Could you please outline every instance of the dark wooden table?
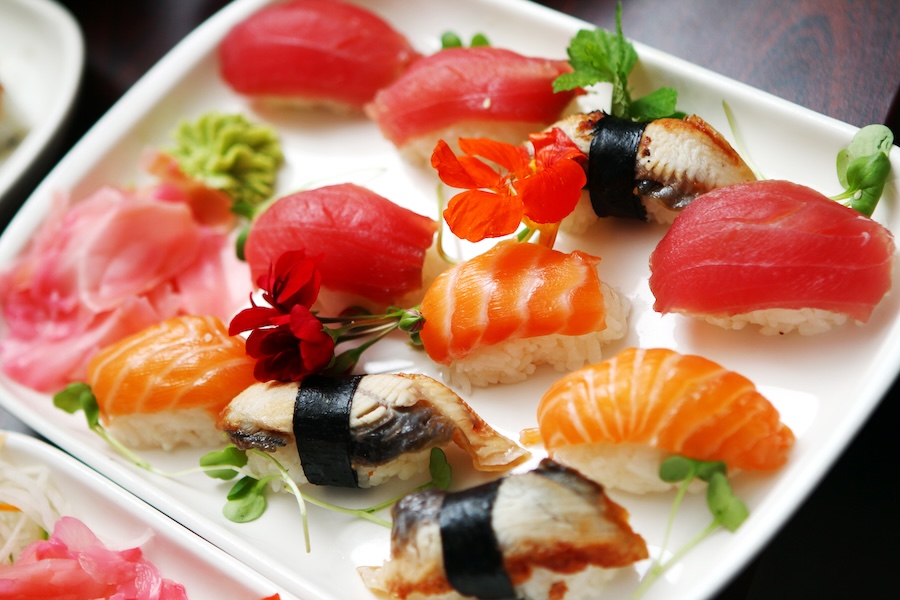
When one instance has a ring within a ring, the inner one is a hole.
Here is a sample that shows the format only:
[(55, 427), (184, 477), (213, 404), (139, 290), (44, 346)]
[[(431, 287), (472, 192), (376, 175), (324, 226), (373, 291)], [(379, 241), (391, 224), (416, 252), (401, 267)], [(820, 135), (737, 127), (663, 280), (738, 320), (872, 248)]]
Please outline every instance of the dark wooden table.
[[(896, 0), (753, 0), (624, 0), (623, 23), (626, 36), (855, 126), (885, 122), (900, 138), (900, 109), (897, 90), (900, 85), (900, 12)], [(899, 419), (900, 385), (896, 384), (856, 439), (800, 509), (760, 555), (717, 598), (897, 598), (892, 572), (900, 556), (900, 486), (897, 482), (896, 447), (892, 442)], [(87, 62), (83, 87), (72, 122), (50, 160), (50, 165), (75, 143), (139, 77), (192, 29), (225, 4), (225, 0), (132, 0), (128, 2), (97, 2), (93, 0), (60, 0), (81, 23), (87, 43)], [(542, 4), (606, 28), (614, 28), (615, 0), (540, 0)], [(23, 201), (47, 170), (31, 174), (14, 192), (14, 203)], [(29, 430), (0, 408), (0, 428)], [(11, 215), (0, 215), (0, 227)]]

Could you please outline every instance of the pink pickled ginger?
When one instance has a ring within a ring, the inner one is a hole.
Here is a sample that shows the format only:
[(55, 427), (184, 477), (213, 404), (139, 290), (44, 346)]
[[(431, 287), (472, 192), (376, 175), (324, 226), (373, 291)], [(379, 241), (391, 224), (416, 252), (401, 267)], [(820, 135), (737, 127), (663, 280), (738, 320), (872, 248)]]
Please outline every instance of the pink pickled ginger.
[(25, 548), (14, 565), (0, 565), (0, 598), (55, 600), (88, 600), (98, 598), (107, 598), (113, 600), (179, 600), (188, 598), (182, 585), (162, 577), (158, 569), (144, 557), (139, 547), (118, 551), (107, 549), (86, 525), (74, 517), (62, 517), (56, 524), (52, 535), (48, 540), (34, 542)]
[(57, 391), (71, 381), (84, 379), (87, 361), (102, 347), (165, 319), (181, 314), (214, 315), (227, 321), (246, 300), (246, 267), (235, 259), (229, 234), (196, 223), (187, 203), (154, 199), (152, 191), (133, 191), (105, 186), (88, 198), (70, 207), (62, 203), (54, 208), (25, 251), (0, 278), (0, 305), (7, 330), (0, 342), (0, 360), (4, 372), (14, 380), (39, 391)]

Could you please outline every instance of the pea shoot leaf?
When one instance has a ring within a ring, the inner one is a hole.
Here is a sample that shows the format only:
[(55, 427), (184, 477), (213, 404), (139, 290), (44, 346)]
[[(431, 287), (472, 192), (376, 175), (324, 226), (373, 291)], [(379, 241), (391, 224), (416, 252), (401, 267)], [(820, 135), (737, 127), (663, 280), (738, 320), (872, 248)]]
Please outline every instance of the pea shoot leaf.
[(223, 509), (224, 516), (233, 522), (240, 523), (249, 522), (259, 518), (265, 511), (267, 507), (267, 501), (265, 496), (266, 480), (257, 480), (246, 475), (234, 485), (227, 496), (227, 501)]
[(838, 179), (845, 190), (842, 194), (832, 197), (836, 200), (849, 200), (847, 204), (865, 216), (872, 215), (882, 194), (885, 183), (890, 173), (890, 164), (889, 155), (893, 142), (893, 135), (890, 129), (883, 125), (874, 124), (861, 128), (853, 138), (848, 146), (839, 151), (836, 162)]
[(430, 466), (429, 464), (430, 473), (434, 487), (443, 490), (447, 490), (451, 482), (451, 468), (444, 452), (439, 448), (432, 448), (430, 456)]
[(228, 466), (237, 468), (214, 470), (206, 470), (205, 473), (210, 477), (225, 480), (230, 480), (237, 476), (239, 469), (247, 464), (248, 459), (245, 451), (240, 450), (233, 445), (229, 445), (224, 450), (210, 452), (200, 458), (199, 463), (201, 467), (220, 466)]
[(748, 517), (749, 511), (744, 503), (734, 494), (726, 475), (722, 472), (716, 471), (711, 476), (707, 490), (707, 503), (717, 523), (733, 533)]

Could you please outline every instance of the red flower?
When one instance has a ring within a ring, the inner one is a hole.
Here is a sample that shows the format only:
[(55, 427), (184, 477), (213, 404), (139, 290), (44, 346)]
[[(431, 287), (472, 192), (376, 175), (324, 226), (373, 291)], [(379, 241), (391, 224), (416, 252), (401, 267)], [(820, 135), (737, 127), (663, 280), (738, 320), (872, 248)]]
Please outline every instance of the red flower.
[(246, 349), (248, 355), (257, 360), (254, 370), (254, 376), (261, 381), (300, 381), (307, 375), (319, 372), (328, 366), (334, 354), (334, 340), (324, 329), (323, 324), (303, 305), (294, 305), (289, 315), (283, 316), (286, 321), (274, 327), (254, 328), (247, 340)]
[(321, 275), (317, 268), (314, 260), (307, 259), (303, 250), (286, 252), (281, 254), (267, 275), (260, 276), (257, 282), (258, 286), (265, 291), (262, 297), (275, 308), (288, 314), (294, 305), (300, 305), (310, 308), (315, 301), (318, 295), (321, 282)]
[(328, 366), (334, 354), (335, 341), (323, 324), (309, 309), (317, 298), (321, 277), (314, 261), (306, 257), (304, 251), (289, 251), (280, 256), (267, 275), (259, 278), (258, 284), (263, 290), (263, 297), (271, 306), (259, 306), (251, 299), (251, 307), (240, 312), (232, 320), (229, 327), (229, 335), (251, 331), (246, 344), (247, 354), (257, 360), (253, 374), (259, 381), (298, 381), (308, 374), (321, 371)]
[[(557, 224), (574, 209), (587, 178), (581, 164), (586, 157), (560, 129), (554, 127), (551, 131), (529, 136), (534, 148), (533, 158), (525, 148), (483, 138), (459, 138), (459, 145), (464, 155), (456, 156), (443, 139), (439, 141), (433, 153), (431, 161), (441, 180), (448, 186), (466, 189), (451, 199), (443, 215), (452, 232), (461, 238), (476, 242), (489, 237), (498, 237), (514, 233), (524, 219), (540, 224)], [(507, 172), (496, 171), (476, 156), (482, 157), (502, 167)]]

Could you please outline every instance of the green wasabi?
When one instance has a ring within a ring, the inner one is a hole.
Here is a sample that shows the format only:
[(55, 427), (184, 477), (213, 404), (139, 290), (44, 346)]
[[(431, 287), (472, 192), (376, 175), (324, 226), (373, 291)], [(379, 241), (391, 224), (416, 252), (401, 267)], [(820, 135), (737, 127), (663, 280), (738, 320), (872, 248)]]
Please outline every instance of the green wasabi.
[(279, 140), (274, 130), (266, 126), (251, 123), (242, 115), (211, 112), (203, 115), (194, 122), (182, 122), (175, 132), (176, 146), (167, 151), (178, 163), (183, 173), (211, 188), (223, 191), (233, 199), (232, 212), (251, 218), (257, 206), (272, 196), (277, 172), (284, 160)]

